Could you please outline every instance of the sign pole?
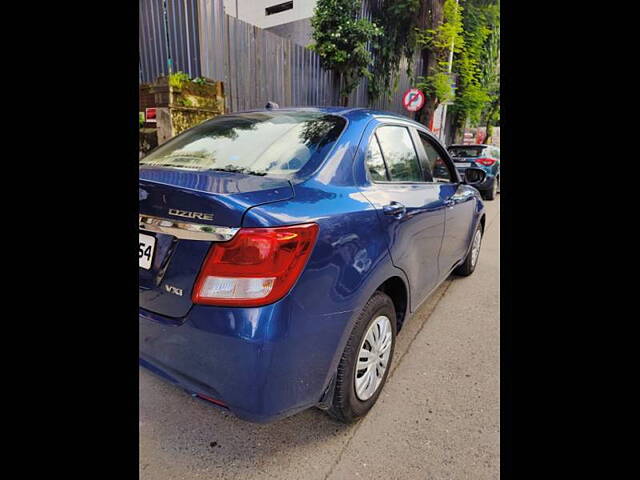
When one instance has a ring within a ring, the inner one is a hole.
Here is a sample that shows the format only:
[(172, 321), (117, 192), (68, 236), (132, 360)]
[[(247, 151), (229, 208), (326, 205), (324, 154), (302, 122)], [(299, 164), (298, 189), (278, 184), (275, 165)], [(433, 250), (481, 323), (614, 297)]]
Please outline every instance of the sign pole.
[(169, 26), (166, 0), (163, 0), (163, 16), (165, 31), (165, 43), (167, 51), (167, 62), (168, 72), (170, 76), (173, 72), (173, 60), (171, 56), (171, 52), (169, 36)]

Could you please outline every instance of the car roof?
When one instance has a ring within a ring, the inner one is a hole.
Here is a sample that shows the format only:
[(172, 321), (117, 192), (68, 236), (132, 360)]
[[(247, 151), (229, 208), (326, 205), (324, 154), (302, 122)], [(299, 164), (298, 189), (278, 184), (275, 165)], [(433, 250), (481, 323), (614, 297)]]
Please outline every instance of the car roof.
[(377, 119), (388, 118), (398, 119), (428, 130), (424, 125), (398, 113), (381, 110), (357, 107), (342, 107), (328, 106), (326, 107), (281, 107), (273, 109), (256, 109), (233, 112), (229, 112), (229, 114), (254, 113), (259, 112), (285, 112), (289, 111), (312, 112), (324, 113), (338, 115), (342, 116), (348, 119), (363, 116), (370, 116)]

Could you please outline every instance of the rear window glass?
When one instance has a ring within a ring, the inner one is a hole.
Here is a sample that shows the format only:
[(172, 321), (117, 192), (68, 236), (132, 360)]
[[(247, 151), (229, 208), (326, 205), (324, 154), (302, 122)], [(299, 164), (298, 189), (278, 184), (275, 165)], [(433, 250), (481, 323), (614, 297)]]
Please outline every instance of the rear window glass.
[(452, 157), (462, 157), (471, 158), (480, 157), (485, 147), (449, 147), (448, 150)]
[(308, 162), (323, 158), (344, 129), (346, 120), (341, 117), (314, 112), (260, 112), (222, 116), (204, 123), (171, 140), (140, 160), (140, 165), (154, 166), (192, 170), (217, 170), (262, 175), (287, 175), (295, 173), (304, 167)]

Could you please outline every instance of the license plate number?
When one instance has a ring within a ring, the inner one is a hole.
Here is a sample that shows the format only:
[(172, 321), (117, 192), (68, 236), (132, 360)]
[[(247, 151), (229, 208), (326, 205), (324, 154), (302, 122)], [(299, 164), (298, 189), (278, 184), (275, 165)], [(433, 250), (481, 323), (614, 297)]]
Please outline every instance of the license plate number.
[(148, 270), (151, 268), (153, 257), (154, 252), (155, 248), (156, 238), (152, 236), (140, 233), (139, 234), (139, 267)]
[(462, 162), (458, 163), (455, 163), (455, 166), (458, 168), (466, 168), (471, 167), (472, 164), (469, 162)]

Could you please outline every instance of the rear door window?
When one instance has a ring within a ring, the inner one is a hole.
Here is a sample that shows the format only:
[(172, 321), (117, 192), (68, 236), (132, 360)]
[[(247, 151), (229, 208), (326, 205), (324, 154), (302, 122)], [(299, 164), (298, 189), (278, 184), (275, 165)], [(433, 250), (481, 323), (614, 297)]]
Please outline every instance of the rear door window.
[(386, 125), (378, 128), (376, 132), (382, 154), (387, 167), (390, 180), (394, 182), (424, 182), (424, 177), (421, 170), (417, 154), (407, 127)]

